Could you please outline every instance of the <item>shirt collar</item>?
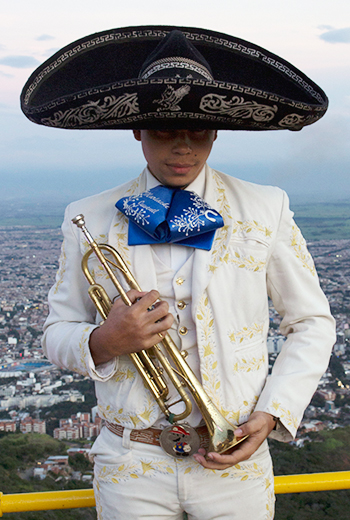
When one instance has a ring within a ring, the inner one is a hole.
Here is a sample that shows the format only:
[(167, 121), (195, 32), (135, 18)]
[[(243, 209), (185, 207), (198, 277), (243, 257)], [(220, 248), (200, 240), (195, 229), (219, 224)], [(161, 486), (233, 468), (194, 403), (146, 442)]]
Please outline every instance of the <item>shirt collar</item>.
[[(193, 191), (201, 197), (203, 198), (205, 191), (205, 164), (201, 171), (193, 182), (188, 185), (185, 189), (189, 191)], [(147, 166), (146, 171), (146, 190), (151, 189), (161, 184), (152, 174)]]

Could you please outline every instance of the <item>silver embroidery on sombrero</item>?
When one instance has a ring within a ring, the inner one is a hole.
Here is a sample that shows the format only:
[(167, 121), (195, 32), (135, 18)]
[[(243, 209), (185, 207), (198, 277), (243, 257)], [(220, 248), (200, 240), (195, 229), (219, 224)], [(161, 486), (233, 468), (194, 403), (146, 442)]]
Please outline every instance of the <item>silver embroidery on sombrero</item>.
[(41, 123), (47, 126), (56, 127), (56, 126), (68, 128), (72, 126), (90, 124), (100, 120), (115, 119), (119, 119), (126, 116), (139, 113), (138, 98), (137, 93), (126, 94), (118, 97), (113, 95), (104, 97), (103, 104), (100, 104), (100, 100), (96, 101), (90, 100), (81, 106), (64, 111), (59, 111), (54, 113), (53, 117), (41, 119)]
[(153, 103), (157, 103), (161, 105), (161, 107), (157, 108), (157, 111), (167, 110), (176, 111), (180, 111), (181, 107), (178, 104), (183, 98), (186, 95), (190, 92), (190, 86), (184, 85), (175, 90), (172, 86), (168, 86), (161, 96), (161, 99), (155, 100), (154, 99)]
[(202, 97), (200, 104), (200, 109), (207, 113), (216, 114), (225, 114), (230, 116), (233, 118), (239, 118), (246, 119), (251, 118), (255, 121), (271, 121), (277, 112), (278, 108), (276, 105), (272, 106), (261, 104), (254, 101), (245, 101), (243, 97), (233, 96), (231, 100), (227, 101), (225, 96), (212, 93), (213, 94), (208, 94)]
[(214, 79), (208, 70), (208, 69), (201, 64), (195, 61), (182, 57), (173, 57), (169, 58), (163, 58), (154, 62), (142, 73), (141, 78), (143, 79), (147, 79), (154, 74), (160, 70), (176, 68), (179, 69), (185, 69), (196, 73), (202, 75), (206, 79), (210, 81)]
[(296, 114), (290, 114), (286, 116), (278, 123), (279, 126), (288, 128), (292, 127), (296, 127), (302, 125), (305, 119), (305, 116), (303, 116)]

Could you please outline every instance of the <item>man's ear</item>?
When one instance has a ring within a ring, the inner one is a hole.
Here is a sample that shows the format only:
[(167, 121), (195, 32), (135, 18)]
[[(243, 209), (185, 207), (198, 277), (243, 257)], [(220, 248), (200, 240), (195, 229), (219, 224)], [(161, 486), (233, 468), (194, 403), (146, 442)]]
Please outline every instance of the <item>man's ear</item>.
[(134, 137), (137, 141), (141, 141), (141, 131), (139, 130), (133, 130), (133, 133)]
[(218, 133), (216, 129), (215, 132), (213, 141), (215, 141), (217, 139)]

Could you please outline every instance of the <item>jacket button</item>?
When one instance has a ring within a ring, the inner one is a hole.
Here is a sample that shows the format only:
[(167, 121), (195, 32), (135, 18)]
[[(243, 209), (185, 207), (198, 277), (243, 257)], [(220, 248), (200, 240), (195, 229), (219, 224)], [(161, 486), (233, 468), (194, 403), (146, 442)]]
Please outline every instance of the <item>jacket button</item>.
[(177, 304), (177, 307), (181, 310), (185, 309), (186, 305), (187, 304), (183, 301), (179, 301)]
[(176, 284), (178, 285), (182, 285), (184, 283), (184, 279), (180, 277), (176, 279)]
[(183, 336), (187, 334), (188, 333), (188, 329), (185, 327), (181, 327), (179, 330), (179, 334)]

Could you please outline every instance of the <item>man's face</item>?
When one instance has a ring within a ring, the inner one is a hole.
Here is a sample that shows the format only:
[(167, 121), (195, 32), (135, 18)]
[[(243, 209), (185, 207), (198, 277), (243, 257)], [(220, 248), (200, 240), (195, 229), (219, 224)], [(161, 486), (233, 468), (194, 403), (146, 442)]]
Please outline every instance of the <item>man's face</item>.
[(135, 140), (141, 141), (143, 152), (151, 172), (162, 184), (173, 187), (184, 187), (190, 184), (198, 175), (202, 169), (211, 151), (213, 143), (217, 136), (216, 130), (200, 130), (196, 131), (188, 130), (133, 130)]

